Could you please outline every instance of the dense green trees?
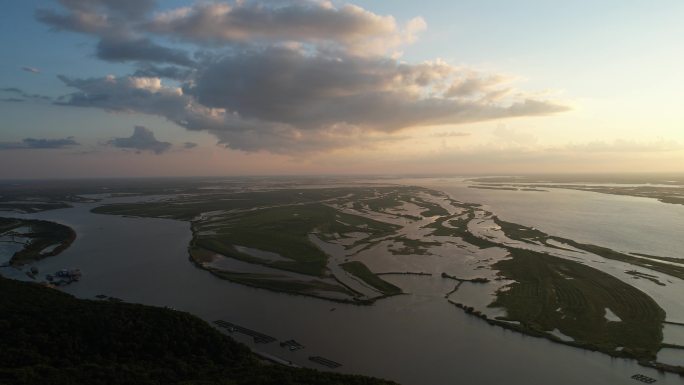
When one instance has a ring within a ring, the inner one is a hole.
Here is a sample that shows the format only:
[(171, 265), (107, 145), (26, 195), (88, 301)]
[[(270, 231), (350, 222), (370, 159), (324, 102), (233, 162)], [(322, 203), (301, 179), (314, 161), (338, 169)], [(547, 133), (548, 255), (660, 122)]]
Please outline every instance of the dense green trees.
[(286, 384), (389, 384), (389, 382), (365, 377), (334, 374), (305, 369), (296, 369), (262, 363), (251, 354), (248, 348), (234, 341), (192, 315), (177, 311), (141, 305), (102, 301), (80, 300), (64, 293), (34, 284), (0, 278), (0, 384), (233, 384), (237, 385)]

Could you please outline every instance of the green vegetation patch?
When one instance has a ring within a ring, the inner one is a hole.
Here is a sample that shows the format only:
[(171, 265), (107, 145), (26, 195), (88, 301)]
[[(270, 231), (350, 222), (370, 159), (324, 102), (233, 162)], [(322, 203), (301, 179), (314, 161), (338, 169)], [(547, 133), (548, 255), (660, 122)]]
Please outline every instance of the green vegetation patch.
[[(37, 220), (33, 220), (9, 218), (0, 218), (0, 235), (11, 238), (13, 234), (19, 240), (25, 241), (23, 249), (16, 252), (9, 261), (12, 266), (21, 266), (48, 257), (57, 255), (70, 246), (72, 242), (76, 239), (76, 234), (70, 227), (52, 222)], [(29, 231), (25, 232), (17, 233), (16, 230), (24, 227), (28, 227)]]
[(551, 236), (550, 238), (567, 244), (578, 249), (586, 251), (600, 256), (604, 258), (626, 262), (634, 265), (643, 267), (679, 278), (680, 279), (684, 279), (684, 266), (671, 264), (652, 260), (648, 260), (619, 252), (605, 247), (577, 242), (569, 239)]
[(647, 258), (652, 259), (669, 262), (684, 264), (684, 259), (680, 258), (668, 257), (664, 257), (647, 254), (642, 253), (632, 252), (630, 254)]
[(169, 218), (189, 221), (204, 213), (220, 211), (240, 211), (277, 206), (296, 205), (327, 202), (333, 203), (363, 200), (374, 197), (379, 193), (392, 191), (396, 189), (387, 187), (374, 189), (349, 187), (347, 188), (292, 189), (281, 189), (261, 191), (222, 193), (208, 193), (177, 197), (169, 200), (154, 202), (103, 205), (92, 209), (94, 213), (131, 216)]
[[(434, 222), (423, 227), (428, 228), (433, 228), (436, 230), (430, 235), (437, 236), (459, 237), (465, 242), (482, 249), (499, 246), (498, 244), (489, 240), (478, 237), (471, 233), (468, 229), (468, 224), (474, 217), (473, 208), (470, 208), (466, 214), (460, 214), (452, 216), (444, 216), (438, 219)], [(444, 223), (448, 223), (450, 227), (445, 226)]]
[[(436, 236), (456, 236), (457, 230), (450, 227), (447, 227), (443, 224), (451, 220), (455, 220), (459, 215), (453, 216), (443, 216), (439, 218), (433, 222), (429, 224), (424, 226), (424, 228), (428, 228), (435, 229), (431, 235)], [(458, 223), (455, 225), (459, 227), (466, 226), (469, 219)]]
[(423, 241), (423, 240), (407, 238), (406, 236), (396, 237), (391, 239), (394, 241), (400, 243), (404, 246), (403, 247), (393, 248), (389, 248), (390, 252), (395, 255), (425, 255), (429, 253), (429, 248), (433, 246), (439, 246), (442, 244), (440, 242), (432, 241)]
[(445, 208), (438, 204), (433, 202), (430, 202), (424, 199), (415, 197), (412, 200), (413, 203), (425, 209), (419, 214), (423, 217), (446, 216), (450, 214)]
[(392, 382), (360, 376), (329, 373), (308, 369), (298, 369), (264, 363), (255, 357), (247, 347), (231, 339), (195, 316), (182, 312), (142, 305), (102, 301), (80, 300), (64, 293), (37, 285), (0, 278), (0, 383), (19, 385), (65, 385), (69, 384), (110, 385), (138, 384), (143, 385), (172, 384), (255, 385), (319, 385), (331, 384), (368, 385), (393, 384)]
[(364, 202), (370, 210), (378, 212), (384, 212), (390, 209), (395, 209), (399, 207), (403, 204), (402, 198), (406, 199), (400, 191), (394, 191), (375, 198), (364, 200)]
[(624, 272), (638, 279), (641, 278), (648, 280), (658, 285), (663, 286), (667, 286), (659, 280), (658, 281), (658, 277), (654, 276), (653, 275), (640, 272), (633, 270), (628, 271)]
[[(675, 262), (682, 263), (682, 260), (674, 258), (660, 257), (643, 254), (634, 253), (634, 255), (625, 254), (605, 247), (589, 244), (582, 243), (569, 239), (555, 236), (551, 236), (539, 230), (521, 225), (504, 221), (495, 216), (493, 220), (499, 225), (506, 236), (512, 239), (530, 243), (538, 242), (543, 244), (548, 247), (563, 250), (570, 250), (550, 243), (551, 240), (566, 244), (577, 249), (589, 252), (608, 259), (621, 261), (670, 275), (684, 280), (684, 266), (671, 264), (665, 262)], [(645, 257), (653, 260), (648, 260), (639, 257)]]
[(551, 238), (549, 235), (537, 229), (519, 224), (504, 221), (494, 215), (493, 220), (501, 229), (507, 237), (511, 239), (529, 243), (540, 243), (551, 248), (568, 251), (570, 249), (560, 247), (549, 242)]
[[(309, 235), (316, 232), (323, 240), (333, 240), (346, 234), (356, 232), (368, 233), (370, 237), (380, 237), (390, 235), (397, 230), (399, 226), (341, 212), (327, 205), (328, 202), (344, 202), (350, 200), (373, 198), (379, 194), (393, 191), (397, 188), (334, 188), (330, 189), (290, 189), (266, 191), (213, 194), (185, 197), (167, 201), (127, 204), (116, 204), (97, 207), (92, 212), (104, 214), (166, 218), (193, 221), (194, 245), (228, 256), (248, 262), (257, 263), (284, 270), (315, 276), (326, 275), (327, 256), (309, 240)], [(284, 261), (269, 261), (236, 251), (234, 244), (277, 253), (290, 260)], [(369, 238), (358, 242), (370, 242)]]
[(510, 187), (500, 187), (481, 185), (472, 185), (467, 187), (477, 189), (496, 190), (516, 191), (518, 191), (518, 188)]
[(352, 261), (340, 265), (344, 270), (362, 280), (369, 285), (383, 293), (384, 295), (388, 296), (401, 294), (402, 290), (398, 287), (382, 279), (375, 274), (364, 264), (358, 261)]
[[(505, 308), (507, 312), (506, 320), (519, 321), (523, 331), (556, 339), (549, 332), (555, 329), (576, 340), (570, 344), (611, 354), (651, 360), (655, 358), (663, 338), (662, 329), (665, 313), (652, 298), (635, 288), (608, 274), (575, 262), (528, 250), (510, 249), (511, 259), (500, 261), (493, 265), (503, 276), (516, 282), (497, 293), (497, 299), (489, 306)], [(606, 319), (605, 313), (607, 307), (622, 321), (617, 322)]]
[(314, 279), (306, 281), (291, 279), (281, 276), (260, 274), (244, 273), (239, 273), (215, 269), (208, 269), (213, 274), (224, 279), (249, 286), (266, 289), (274, 291), (308, 295), (319, 296), (323, 296), (322, 292), (337, 292), (352, 297), (356, 294), (342, 286)]
[[(398, 227), (393, 225), (354, 215), (342, 213), (327, 205), (316, 203), (317, 204), (283, 206), (243, 212), (234, 214), (218, 223), (212, 223), (210, 228), (198, 223), (195, 233), (195, 245), (238, 259), (248, 258), (253, 262), (258, 259), (237, 252), (232, 245), (239, 245), (277, 253), (292, 261), (279, 261), (265, 262), (260, 260), (262, 264), (281, 269), (310, 275), (321, 276), (326, 273), (327, 255), (310, 241), (309, 234), (316, 233), (331, 235), (362, 231), (376, 237), (392, 234)], [(205, 235), (201, 235), (202, 230), (211, 229), (212, 233)]]
[[(353, 238), (357, 240), (351, 244), (345, 244), (346, 249), (366, 244), (371, 245), (395, 233), (401, 226), (343, 212), (335, 208), (353, 202), (372, 201), (371, 206), (375, 209), (398, 207), (413, 189), (401, 187), (358, 188), (295, 189), (191, 195), (165, 201), (101, 206), (92, 210), (97, 213), (133, 216), (169, 218), (192, 221), (193, 239), (189, 248), (191, 259), (201, 267), (222, 278), (247, 285), (273, 290), (308, 295), (316, 295), (321, 292), (339, 292), (353, 298), (358, 294), (347, 288), (313, 278), (331, 276), (327, 267), (328, 256), (311, 241), (310, 236), (314, 234), (325, 242)], [(211, 261), (212, 253), (289, 272), (293, 272), (313, 276), (311, 281), (287, 278), (287, 274), (271, 276), (230, 272), (205, 267), (205, 262)], [(282, 259), (263, 258), (238, 250), (237, 245), (278, 254)], [(359, 233), (365, 233), (367, 237), (358, 237)], [(392, 292), (391, 287), (382, 286)]]

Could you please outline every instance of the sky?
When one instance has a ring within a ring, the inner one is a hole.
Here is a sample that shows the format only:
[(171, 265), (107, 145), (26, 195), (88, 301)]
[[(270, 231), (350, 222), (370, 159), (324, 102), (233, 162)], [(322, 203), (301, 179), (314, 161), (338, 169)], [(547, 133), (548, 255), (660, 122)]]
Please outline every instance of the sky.
[(0, 164), (0, 178), (65, 178), (86, 177), (355, 174), (498, 174), (620, 172), (684, 172), (684, 110), (680, 107), (684, 78), (683, 25), (684, 5), (680, 0), (642, 1), (451, 0), (395, 1), (252, 0), (222, 1), (163, 0), (15, 0), (2, 3), (0, 17)]

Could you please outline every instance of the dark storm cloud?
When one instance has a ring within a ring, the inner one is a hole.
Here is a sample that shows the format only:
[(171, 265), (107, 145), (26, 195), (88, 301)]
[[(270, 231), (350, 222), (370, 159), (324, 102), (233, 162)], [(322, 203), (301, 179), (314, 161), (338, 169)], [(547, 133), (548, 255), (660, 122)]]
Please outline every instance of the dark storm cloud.
[(139, 151), (150, 151), (156, 154), (160, 154), (167, 151), (172, 147), (172, 143), (157, 140), (152, 131), (142, 126), (135, 126), (133, 134), (129, 137), (119, 138), (115, 138), (106, 143), (117, 148), (134, 150)]
[(19, 142), (0, 142), (0, 150), (16, 150), (39, 149), (60, 149), (81, 145), (71, 137), (60, 139), (44, 139), (26, 138)]

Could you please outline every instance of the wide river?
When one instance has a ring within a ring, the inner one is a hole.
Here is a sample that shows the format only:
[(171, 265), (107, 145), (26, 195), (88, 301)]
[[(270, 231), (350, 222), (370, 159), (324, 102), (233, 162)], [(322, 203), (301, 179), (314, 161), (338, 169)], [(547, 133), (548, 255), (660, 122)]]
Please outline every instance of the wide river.
[[(307, 347), (293, 353), (274, 344), (256, 344), (240, 335), (234, 337), (259, 351), (269, 353), (303, 366), (317, 367), (306, 358), (312, 355), (320, 355), (344, 364), (337, 371), (370, 375), (391, 379), (406, 385), (481, 384), (551, 384), (566, 385), (589, 384), (633, 384), (632, 375), (639, 373), (658, 379), (658, 384), (683, 384), (682, 377), (645, 368), (630, 360), (617, 359), (504, 330), (470, 316), (446, 302), (442, 296), (420, 293), (399, 296), (380, 301), (372, 306), (356, 306), (250, 288), (218, 279), (188, 261), (187, 247), (191, 238), (189, 223), (163, 219), (145, 219), (93, 214), (89, 210), (99, 204), (134, 200), (139, 198), (112, 198), (96, 204), (78, 204), (74, 207), (24, 216), (63, 223), (75, 229), (79, 236), (71, 247), (57, 257), (46, 259), (37, 264), (43, 274), (67, 267), (79, 267), (85, 274), (80, 282), (64, 287), (64, 291), (86, 299), (101, 293), (131, 302), (170, 307), (192, 313), (208, 321), (223, 319), (284, 340), (293, 338)], [(544, 193), (527, 193), (469, 189), (457, 180), (402, 180), (402, 182), (440, 189), (463, 201), (484, 203), (504, 219), (535, 226), (547, 232), (625, 250), (672, 256), (684, 245), (674, 233), (683, 234), (684, 206), (658, 204), (648, 200), (561, 190)], [(1, 268), (0, 274), (18, 277), (22, 275), (9, 268)], [(399, 284), (414, 278), (387, 278)], [(584, 200), (594, 201), (598, 207), (586, 207)], [(616, 210), (613, 215), (604, 215), (606, 210)], [(563, 203), (575, 196), (575, 203)], [(615, 228), (627, 228), (622, 235)]]

